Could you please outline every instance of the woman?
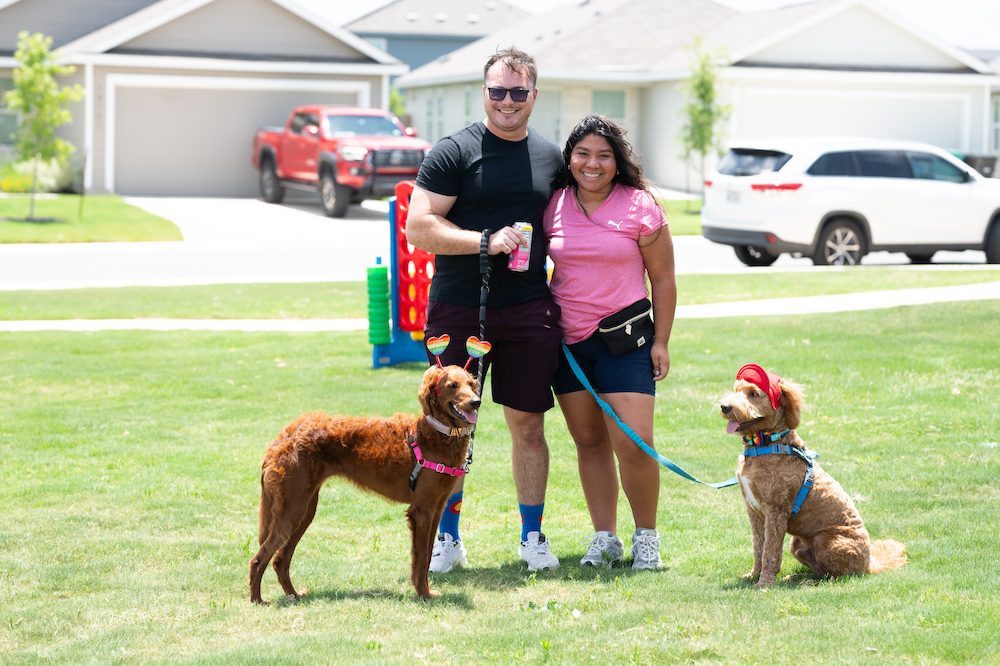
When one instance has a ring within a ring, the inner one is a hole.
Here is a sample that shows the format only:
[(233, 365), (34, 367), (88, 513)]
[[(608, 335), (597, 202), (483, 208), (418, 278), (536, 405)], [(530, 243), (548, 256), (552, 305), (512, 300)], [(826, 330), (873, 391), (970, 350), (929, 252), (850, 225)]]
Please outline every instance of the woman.
[[(648, 190), (649, 186), (620, 127), (605, 117), (590, 116), (582, 120), (571, 133), (564, 148), (563, 189), (556, 191), (544, 215), (544, 227), (554, 268), (550, 290), (562, 310), (561, 324), (568, 347), (595, 390), (648, 445), (652, 446), (655, 382), (667, 376), (670, 360), (667, 348), (677, 302), (672, 241), (663, 211)], [(661, 566), (656, 519), (659, 485), (659, 464), (640, 449), (602, 409), (573, 373), (564, 355), (552, 384), (577, 449), (581, 482), (594, 528), (582, 565), (607, 566), (624, 559), (624, 542), (617, 534), (618, 477), (614, 466), (617, 455), (622, 486), (630, 504), (636, 526), (632, 538), (633, 569), (655, 569)], [(621, 356), (613, 355), (598, 332), (599, 321), (646, 297), (645, 277), (649, 279), (655, 327), (655, 340)]]

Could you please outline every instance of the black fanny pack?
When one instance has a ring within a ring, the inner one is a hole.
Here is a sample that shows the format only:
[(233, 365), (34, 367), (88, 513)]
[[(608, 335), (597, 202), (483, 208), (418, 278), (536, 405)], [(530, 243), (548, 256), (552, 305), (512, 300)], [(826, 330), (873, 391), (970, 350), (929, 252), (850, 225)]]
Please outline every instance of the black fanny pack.
[(652, 306), (649, 299), (642, 299), (618, 312), (602, 319), (599, 324), (598, 332), (613, 355), (620, 356), (636, 350), (653, 341), (655, 336), (655, 327), (651, 316), (652, 312)]

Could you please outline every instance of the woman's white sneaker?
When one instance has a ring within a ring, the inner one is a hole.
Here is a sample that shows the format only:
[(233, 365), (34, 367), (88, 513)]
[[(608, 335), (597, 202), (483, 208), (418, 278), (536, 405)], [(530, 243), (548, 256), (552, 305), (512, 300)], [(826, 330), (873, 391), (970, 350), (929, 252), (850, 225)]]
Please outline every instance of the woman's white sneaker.
[(660, 544), (660, 537), (655, 529), (640, 528), (633, 534), (631, 552), (634, 561), (632, 566), (633, 570), (648, 569), (661, 569), (662, 563), (659, 552)]
[(607, 568), (611, 568), (615, 562), (622, 562), (624, 551), (624, 541), (609, 531), (598, 531), (585, 541), (589, 546), (586, 554), (580, 561), (580, 565)]

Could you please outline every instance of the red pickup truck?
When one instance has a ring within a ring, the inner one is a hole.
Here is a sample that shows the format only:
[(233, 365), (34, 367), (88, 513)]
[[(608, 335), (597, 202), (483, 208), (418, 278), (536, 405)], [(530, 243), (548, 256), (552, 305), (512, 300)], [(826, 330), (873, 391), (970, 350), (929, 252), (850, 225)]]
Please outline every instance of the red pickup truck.
[(260, 192), (265, 202), (276, 203), (282, 201), (286, 188), (318, 190), (325, 213), (331, 217), (344, 217), (350, 203), (392, 195), (397, 182), (414, 179), (430, 144), (416, 137), (416, 130), (403, 126), (394, 115), (378, 109), (351, 108), (313, 105), (298, 107), (292, 111), (284, 128), (259, 128), (254, 136), (252, 162), (259, 171)]

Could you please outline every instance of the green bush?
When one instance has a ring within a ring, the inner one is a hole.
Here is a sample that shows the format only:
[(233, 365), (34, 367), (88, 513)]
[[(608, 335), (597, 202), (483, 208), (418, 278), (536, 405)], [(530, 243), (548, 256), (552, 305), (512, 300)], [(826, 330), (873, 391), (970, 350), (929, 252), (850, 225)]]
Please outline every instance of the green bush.
[(50, 160), (38, 160), (37, 175), (35, 169), (36, 160), (32, 159), (0, 166), (0, 191), (12, 193), (25, 193), (31, 191), (33, 177), (38, 178), (35, 187), (36, 192), (62, 192), (70, 190), (78, 174), (78, 169), (70, 164), (60, 164), (58, 159), (54, 158)]

